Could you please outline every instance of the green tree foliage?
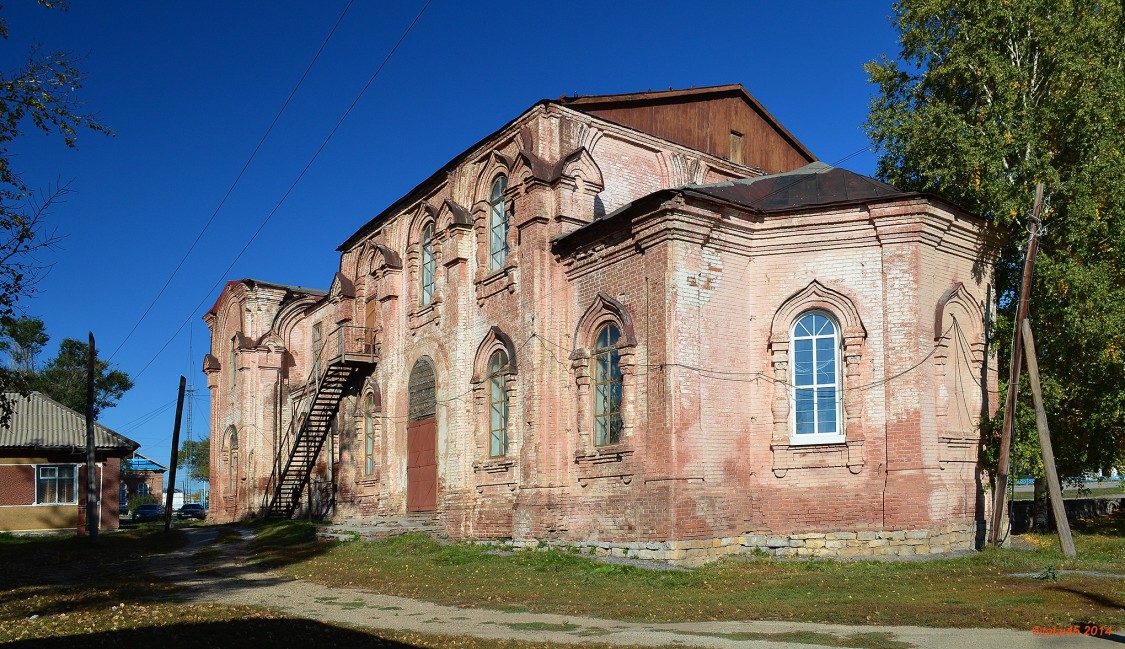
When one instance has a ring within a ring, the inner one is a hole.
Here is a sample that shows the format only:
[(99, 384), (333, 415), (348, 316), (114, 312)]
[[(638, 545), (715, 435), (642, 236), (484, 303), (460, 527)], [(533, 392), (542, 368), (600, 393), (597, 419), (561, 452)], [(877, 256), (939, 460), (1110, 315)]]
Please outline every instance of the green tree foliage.
[[(66, 337), (60, 345), (58, 355), (47, 363), (32, 382), (33, 387), (71, 409), (81, 413), (85, 412), (88, 343)], [(94, 410), (95, 418), (103, 410), (114, 406), (124, 393), (133, 387), (133, 383), (126, 373), (109, 367), (108, 362), (96, 357), (94, 385)]]
[[(902, 0), (895, 5), (895, 23), (901, 34), (898, 60), (884, 58), (865, 66), (871, 81), (879, 86), (865, 127), (880, 153), (879, 176), (901, 188), (937, 193), (993, 221), (1002, 246), (994, 278), (1000, 312), (992, 338), (999, 355), (1003, 403), (1027, 222), (1036, 182), (1046, 183), (1045, 226), (1032, 289), (1031, 319), (1037, 343), (1046, 404), (1060, 473), (1069, 476), (1125, 463), (1125, 175), (1125, 18), (1120, 0)], [(1038, 471), (1038, 447), (1029, 403), (1023, 403), (1017, 419), (1018, 435), (1013, 457), (1014, 470)]]
[[(49, 53), (33, 50), (20, 68), (8, 72), (0, 71), (0, 318), (14, 318), (19, 300), (34, 293), (36, 285), (47, 268), (37, 253), (56, 247), (58, 240), (53, 231), (45, 227), (45, 220), (52, 205), (68, 191), (65, 185), (42, 194), (32, 191), (12, 165), (10, 145), (31, 130), (60, 136), (67, 147), (76, 147), (79, 130), (85, 129), (106, 132), (105, 128), (90, 116), (81, 113), (78, 92), (82, 84), (82, 75), (74, 65), (72, 55), (59, 52)], [(27, 390), (11, 368), (0, 368), (0, 422), (6, 422), (11, 415), (11, 406), (4, 393)], [(64, 3), (39, 0), (45, 8), (66, 8)], [(0, 40), (8, 37), (6, 22), (0, 19)]]
[(22, 318), (0, 317), (0, 351), (8, 355), (10, 369), (23, 373), (34, 373), (38, 367), (38, 357), (44, 347), (49, 340), (43, 321), (37, 318)]
[(183, 442), (178, 458), (177, 468), (190, 471), (189, 477), (194, 481), (205, 482), (210, 481), (210, 439), (201, 440), (187, 440)]

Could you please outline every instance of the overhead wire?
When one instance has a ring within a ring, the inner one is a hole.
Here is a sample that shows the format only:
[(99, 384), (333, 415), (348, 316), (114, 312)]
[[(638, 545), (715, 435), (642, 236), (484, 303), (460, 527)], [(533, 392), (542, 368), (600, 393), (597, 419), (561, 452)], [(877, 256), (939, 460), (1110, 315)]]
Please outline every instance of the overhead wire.
[(288, 188), (234, 258), (222, 272), (219, 277), (176, 330), (133, 378), (137, 378), (147, 370), (179, 334), (195, 314), (207, 301), (214, 290), (225, 281), (231, 269), (249, 248), (272, 219), (321, 154), (343, 123), (355, 108), (426, 11), (433, 0), (426, 0), (423, 6), (345, 111)]
[(263, 134), (222, 198), (156, 295), (123, 339), (106, 360), (111, 361), (132, 336), (165, 292), (201, 239), (207, 231), (238, 185), (274, 128), (336, 32), (355, 0), (349, 1), (326, 37)]

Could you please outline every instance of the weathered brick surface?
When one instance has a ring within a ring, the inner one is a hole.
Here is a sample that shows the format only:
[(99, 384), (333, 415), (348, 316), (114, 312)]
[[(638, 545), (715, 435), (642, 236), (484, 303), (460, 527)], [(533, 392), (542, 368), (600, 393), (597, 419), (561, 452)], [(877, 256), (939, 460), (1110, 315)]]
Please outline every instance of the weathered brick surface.
[[(578, 544), (594, 551), (690, 562), (760, 548), (788, 556), (869, 556), (967, 547), (981, 517), (974, 424), (983, 398), (991, 412), (995, 394), (964, 392), (959, 372), (981, 371), (985, 279), (973, 269), (984, 240), (981, 222), (921, 197), (763, 217), (677, 196), (579, 248), (556, 255), (551, 241), (657, 189), (755, 172), (558, 106), (538, 106), (467, 155), (448, 175), (422, 188), (370, 233), (342, 251), (341, 273), (354, 287), (354, 298), (334, 290), (327, 297), (257, 282), (232, 282), (207, 317), (217, 366), (208, 373), (212, 402), (212, 516), (225, 521), (255, 513), (309, 372), (313, 324), (325, 333), (342, 321), (371, 327), (381, 355), (371, 376), (342, 405), (320, 479), (333, 478), (338, 518), (402, 514), (407, 485), (406, 433), (409, 373), (420, 357), (430, 358), (437, 373), (438, 519), (452, 537)], [(791, 443), (787, 367), (789, 318), (812, 308), (826, 311), (849, 328), (842, 353), (845, 442), (815, 447)], [(625, 310), (633, 328), (621, 345), (624, 431), (621, 444), (599, 449), (593, 442), (589, 360), (593, 331)], [(484, 359), (497, 343), (494, 326), (508, 339), (516, 370), (504, 382), (510, 401), (507, 454), (490, 458)], [(488, 266), (488, 191), (497, 173), (509, 175), (510, 257), (498, 271)], [(437, 267), (433, 304), (420, 306), (420, 229), (433, 219)], [(375, 400), (375, 472), (365, 473), (363, 402)], [(228, 430), (239, 430), (239, 449), (230, 448)], [(923, 531), (922, 540), (895, 535)]]

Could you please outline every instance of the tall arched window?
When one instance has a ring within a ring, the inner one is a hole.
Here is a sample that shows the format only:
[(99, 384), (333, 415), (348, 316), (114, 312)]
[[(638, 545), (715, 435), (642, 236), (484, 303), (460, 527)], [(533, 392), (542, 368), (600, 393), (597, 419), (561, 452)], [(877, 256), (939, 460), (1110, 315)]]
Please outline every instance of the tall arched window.
[(620, 329), (614, 324), (606, 324), (600, 328), (597, 334), (593, 360), (594, 365), (593, 380), (594, 387), (595, 445), (620, 444), (622, 425), (621, 413), (622, 391), (622, 379), (617, 344), (620, 338)]
[(835, 322), (826, 314), (814, 311), (805, 313), (795, 321), (792, 331), (792, 375), (794, 414), (794, 441), (801, 443), (834, 442), (841, 441), (843, 433), (840, 421), (840, 351), (839, 329)]
[(237, 362), (236, 357), (237, 335), (231, 338), (228, 358), (229, 372), (229, 385), (230, 393), (233, 398), (236, 393), (237, 385)]
[(423, 227), (421, 238), (420, 301), (423, 306), (431, 303), (433, 296), (435, 283), (436, 261), (433, 242), (434, 232), (434, 225), (432, 221)]
[(374, 401), (373, 396), (368, 396), (363, 407), (364, 427), (364, 472), (367, 476), (373, 474), (375, 469), (375, 459), (374, 455), (375, 441), (375, 424)]
[(505, 385), (505, 377), (508, 370), (509, 360), (507, 353), (503, 350), (496, 350), (489, 358), (488, 368), (489, 372), (488, 385), (488, 392), (490, 439), (490, 456), (494, 457), (506, 455), (508, 436), (509, 402), (508, 395)]
[(230, 450), (238, 450), (239, 446), (238, 432), (235, 426), (231, 425), (229, 429), (229, 446)]
[(504, 193), (507, 187), (507, 177), (501, 173), (493, 182), (489, 201), (490, 263), (490, 270), (497, 270), (503, 266), (507, 259), (509, 250), (507, 240), (509, 224), (509, 219), (504, 198)]

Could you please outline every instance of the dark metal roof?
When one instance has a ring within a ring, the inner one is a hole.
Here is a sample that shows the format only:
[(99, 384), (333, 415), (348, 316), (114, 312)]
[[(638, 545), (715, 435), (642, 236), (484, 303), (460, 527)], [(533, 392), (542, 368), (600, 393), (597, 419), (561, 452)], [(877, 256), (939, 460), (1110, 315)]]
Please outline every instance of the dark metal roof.
[(790, 172), (704, 185), (687, 185), (684, 189), (694, 193), (715, 198), (762, 212), (783, 211), (817, 206), (912, 195), (912, 192), (904, 192), (886, 183), (820, 162), (815, 162)]
[[(86, 431), (85, 416), (76, 412), (38, 392), (33, 392), (26, 397), (12, 392), (5, 395), (11, 400), (14, 409), (10, 424), (0, 429), (0, 448), (47, 449), (86, 449)], [(96, 423), (94, 427), (95, 447), (103, 451), (132, 451), (139, 448), (140, 444)]]
[(683, 187), (660, 190), (639, 198), (569, 233), (557, 237), (552, 244), (558, 255), (626, 226), (632, 217), (642, 215), (657, 209), (664, 202), (678, 195), (734, 206), (749, 212), (766, 215), (792, 213), (800, 210), (872, 203), (879, 201), (920, 197), (943, 203), (959, 210), (958, 206), (931, 194), (902, 191), (886, 183), (820, 162), (815, 162), (789, 172), (703, 185), (687, 185)]

